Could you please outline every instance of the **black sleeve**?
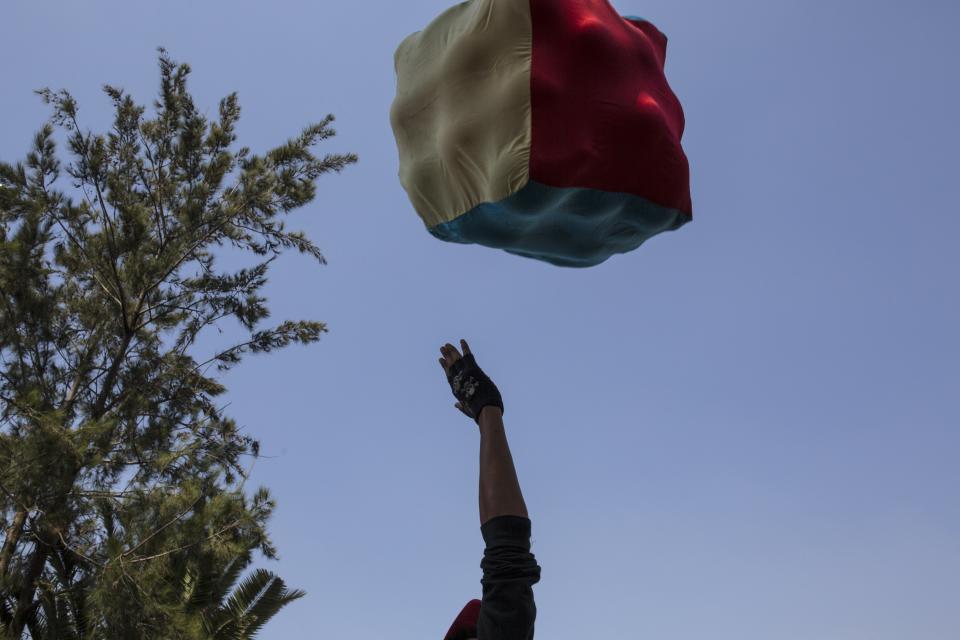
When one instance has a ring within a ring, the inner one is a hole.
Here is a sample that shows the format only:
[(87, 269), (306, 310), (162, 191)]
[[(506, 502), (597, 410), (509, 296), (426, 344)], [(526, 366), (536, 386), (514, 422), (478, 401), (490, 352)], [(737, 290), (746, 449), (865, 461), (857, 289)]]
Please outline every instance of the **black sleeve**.
[(483, 589), (482, 602), (478, 623), (478, 640), (532, 640), (534, 636), (534, 626), (536, 610), (532, 585), (539, 581), (541, 568), (530, 550), (531, 520), (520, 516), (507, 515), (492, 518), (480, 527), (486, 546), (481, 565), (483, 576), (481, 582)]

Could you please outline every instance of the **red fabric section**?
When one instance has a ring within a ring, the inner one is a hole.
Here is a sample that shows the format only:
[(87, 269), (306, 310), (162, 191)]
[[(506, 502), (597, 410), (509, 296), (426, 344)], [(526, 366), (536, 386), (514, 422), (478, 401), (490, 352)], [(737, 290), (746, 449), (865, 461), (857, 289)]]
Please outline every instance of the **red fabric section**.
[(606, 0), (530, 0), (533, 30), (533, 45), (531, 79), (532, 135), (530, 179), (555, 187), (581, 187), (633, 194), (663, 206), (691, 214), (688, 162), (680, 144), (685, 122), (681, 104), (669, 86), (664, 73), (667, 38), (649, 22), (625, 20)]
[(473, 599), (466, 604), (452, 624), (443, 640), (462, 640), (476, 635), (480, 610), (482, 602), (477, 599)]

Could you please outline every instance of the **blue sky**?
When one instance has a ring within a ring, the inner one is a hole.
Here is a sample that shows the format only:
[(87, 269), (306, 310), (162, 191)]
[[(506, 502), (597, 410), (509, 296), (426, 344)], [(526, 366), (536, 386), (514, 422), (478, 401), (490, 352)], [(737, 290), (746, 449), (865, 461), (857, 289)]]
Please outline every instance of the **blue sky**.
[(440, 243), (425, 232), (397, 180), (398, 160), (388, 115), (395, 88), (391, 55), (398, 43), (449, 6), (448, 0), (344, 2), (98, 2), (6, 2), (0, 27), (0, 158), (20, 159), (47, 114), (33, 88), (68, 88), (78, 99), (84, 124), (99, 131), (109, 123), (109, 101), (98, 89), (106, 81), (149, 103), (157, 92), (156, 45), (192, 65), (196, 100), (214, 114), (218, 98), (236, 89), (243, 109), (239, 141), (260, 152), (332, 112), (339, 135), (319, 150), (359, 153), (360, 163), (320, 181), (317, 201), (290, 220), (319, 244), (330, 263), (323, 267), (293, 254), (277, 263), (269, 290), (275, 320), (312, 317), (329, 323), (321, 343), (251, 360), (227, 377), (232, 415), (264, 444), (251, 481), (271, 488), (280, 503), (271, 528), (282, 559), (267, 566), (309, 594), (280, 613), (261, 637), (440, 639), (466, 600), (480, 596), (481, 539), (477, 509), (478, 433), (458, 411), (437, 363), (439, 344), (465, 337), (504, 395), (508, 435), (533, 525), (533, 550), (543, 570), (536, 588), (538, 639), (600, 638), (810, 640), (943, 640), (960, 637), (960, 340), (958, 164), (960, 89), (957, 79), (959, 5), (945, 0), (811, 3), (785, 0), (613, 2), (620, 13), (646, 16), (669, 36), (667, 75), (686, 110), (694, 222), (590, 270), (564, 269), (480, 247)]

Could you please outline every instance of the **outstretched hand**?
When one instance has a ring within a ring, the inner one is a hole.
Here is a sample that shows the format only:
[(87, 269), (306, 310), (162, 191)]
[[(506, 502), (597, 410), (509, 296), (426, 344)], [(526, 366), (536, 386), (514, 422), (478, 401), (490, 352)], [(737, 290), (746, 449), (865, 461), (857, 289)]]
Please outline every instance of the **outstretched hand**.
[[(447, 343), (439, 348), (442, 356), (439, 360), (440, 364), (444, 367), (445, 372), (448, 371), (451, 365), (462, 357), (459, 351), (451, 343)], [(461, 338), (460, 343), (463, 350), (463, 355), (470, 355), (471, 353), (469, 346), (465, 340)]]
[(503, 413), (503, 402), (498, 389), (490, 379), (478, 366), (467, 342), (461, 338), (460, 343), (463, 354), (449, 342), (440, 348), (442, 356), (439, 361), (457, 400), (455, 407), (479, 424), (479, 414), (485, 406), (497, 406)]

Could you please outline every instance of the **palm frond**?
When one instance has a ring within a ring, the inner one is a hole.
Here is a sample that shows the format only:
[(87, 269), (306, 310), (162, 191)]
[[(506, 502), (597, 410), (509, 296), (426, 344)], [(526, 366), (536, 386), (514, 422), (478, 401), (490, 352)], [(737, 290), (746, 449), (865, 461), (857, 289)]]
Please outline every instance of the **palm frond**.
[(257, 599), (248, 610), (245, 616), (246, 621), (244, 638), (253, 639), (257, 633), (279, 610), (291, 602), (306, 595), (302, 590), (288, 590), (283, 580), (273, 574), (273, 579), (269, 584), (260, 594)]
[(294, 600), (304, 596), (305, 592), (301, 590), (289, 590), (282, 579), (275, 574), (265, 569), (256, 569), (246, 577), (230, 596), (221, 608), (209, 618), (211, 637), (217, 640), (248, 640), (254, 638), (261, 628), (282, 608)]

